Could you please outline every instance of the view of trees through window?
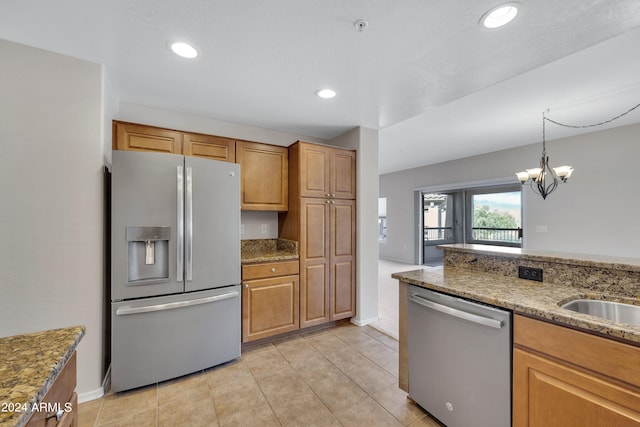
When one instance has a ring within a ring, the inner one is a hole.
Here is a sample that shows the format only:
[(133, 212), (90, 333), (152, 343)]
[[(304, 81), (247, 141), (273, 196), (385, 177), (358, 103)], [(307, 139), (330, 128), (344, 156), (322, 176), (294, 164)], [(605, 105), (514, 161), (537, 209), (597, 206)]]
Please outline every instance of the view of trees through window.
[(442, 252), (436, 246), (451, 243), (470, 243), (517, 247), (522, 247), (521, 186), (517, 185), (503, 185), (480, 188), (471, 188), (442, 192), (422, 192), (422, 263), (427, 264), (442, 258)]
[(472, 224), (473, 230), (472, 239), (519, 244), (522, 236), (521, 229), (522, 225), (521, 218), (521, 194), (518, 190), (517, 192), (508, 192), (477, 194), (473, 194), (471, 199), (472, 211)]

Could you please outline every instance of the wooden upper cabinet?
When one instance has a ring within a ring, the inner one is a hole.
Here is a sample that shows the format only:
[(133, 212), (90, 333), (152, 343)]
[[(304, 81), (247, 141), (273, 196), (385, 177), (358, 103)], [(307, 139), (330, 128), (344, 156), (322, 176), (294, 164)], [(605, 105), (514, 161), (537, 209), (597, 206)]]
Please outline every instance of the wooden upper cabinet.
[(236, 141), (236, 162), (240, 164), (241, 170), (241, 210), (282, 211), (288, 211), (288, 149), (284, 147), (244, 141)]
[(236, 141), (232, 139), (217, 136), (200, 134), (184, 133), (183, 148), (183, 154), (189, 156), (194, 156), (229, 162), (235, 162), (235, 147)]
[(179, 132), (150, 126), (121, 122), (114, 122), (114, 137), (113, 148), (119, 150), (147, 151), (174, 154), (182, 154), (183, 134)]
[(156, 152), (202, 157), (220, 161), (235, 162), (235, 140), (211, 135), (189, 133), (150, 126), (130, 123), (114, 121), (114, 132), (113, 149)]
[(330, 160), (330, 189), (331, 197), (342, 199), (356, 199), (356, 156), (355, 152), (341, 149), (332, 149)]
[(300, 143), (298, 147), (299, 153), (299, 175), (300, 187), (299, 196), (304, 197), (330, 197), (330, 148), (323, 146), (311, 144)]
[(356, 199), (356, 193), (355, 183), (356, 177), (356, 172), (355, 152), (331, 147), (301, 142), (293, 146), (293, 152), (299, 156), (298, 162), (299, 196), (304, 197), (313, 197), (347, 199)]

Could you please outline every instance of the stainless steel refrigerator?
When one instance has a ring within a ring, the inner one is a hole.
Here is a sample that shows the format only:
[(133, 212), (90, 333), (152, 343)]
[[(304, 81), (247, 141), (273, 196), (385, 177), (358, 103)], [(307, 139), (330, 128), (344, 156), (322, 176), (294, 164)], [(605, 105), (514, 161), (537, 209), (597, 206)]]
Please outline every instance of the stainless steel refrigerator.
[(241, 332), (240, 249), (240, 170), (238, 164), (180, 155), (114, 150), (112, 162), (111, 261), (111, 389), (117, 392), (174, 378), (226, 362), (240, 356)]

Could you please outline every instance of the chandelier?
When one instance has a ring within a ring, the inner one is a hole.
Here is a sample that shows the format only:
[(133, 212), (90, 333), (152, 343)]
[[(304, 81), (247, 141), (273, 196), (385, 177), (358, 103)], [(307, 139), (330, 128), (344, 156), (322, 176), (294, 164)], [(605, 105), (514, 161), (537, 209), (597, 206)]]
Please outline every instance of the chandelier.
[(608, 120), (599, 123), (584, 125), (570, 125), (561, 123), (550, 119), (545, 116), (545, 112), (542, 113), (542, 152), (539, 167), (528, 169), (524, 171), (516, 173), (517, 178), (523, 186), (528, 180), (532, 189), (544, 199), (556, 189), (560, 183), (566, 183), (573, 173), (575, 168), (568, 166), (563, 166), (552, 168), (549, 165), (549, 158), (546, 154), (546, 122), (548, 121), (560, 126), (572, 128), (589, 128), (604, 125), (620, 118), (640, 107), (640, 103), (626, 111)]
[(543, 142), (542, 154), (539, 167), (528, 169), (524, 171), (515, 173), (518, 179), (523, 186), (529, 180), (532, 190), (540, 195), (544, 199), (558, 187), (559, 182), (566, 183), (571, 176), (574, 170), (572, 166), (563, 166), (552, 168), (549, 165), (549, 158), (546, 154), (546, 131), (545, 122), (548, 120), (543, 112), (542, 116)]

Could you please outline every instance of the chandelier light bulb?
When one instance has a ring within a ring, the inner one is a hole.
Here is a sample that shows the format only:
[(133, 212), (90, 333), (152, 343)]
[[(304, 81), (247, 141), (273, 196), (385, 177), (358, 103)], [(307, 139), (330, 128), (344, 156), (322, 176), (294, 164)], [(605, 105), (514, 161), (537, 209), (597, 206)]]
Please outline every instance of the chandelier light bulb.
[(529, 179), (529, 173), (525, 171), (521, 171), (523, 172), (517, 172), (516, 175), (519, 181), (523, 184)]

